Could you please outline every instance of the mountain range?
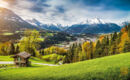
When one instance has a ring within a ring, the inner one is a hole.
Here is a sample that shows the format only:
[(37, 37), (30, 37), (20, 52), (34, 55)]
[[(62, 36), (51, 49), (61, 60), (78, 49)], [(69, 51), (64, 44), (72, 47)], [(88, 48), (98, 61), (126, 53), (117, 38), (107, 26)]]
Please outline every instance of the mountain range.
[(121, 27), (116, 24), (112, 23), (107, 23), (101, 24), (103, 23), (98, 23), (96, 24), (77, 24), (73, 25), (64, 31), (68, 32), (66, 33), (78, 34), (82, 33), (91, 34), (97, 34), (106, 33), (119, 32), (121, 28)]
[(109, 33), (116, 32), (120, 31), (121, 27), (114, 23), (106, 23), (102, 20), (98, 18), (94, 18), (96, 19), (88, 19), (85, 21), (78, 24), (70, 25), (72, 26), (67, 26), (55, 25), (51, 24), (47, 25), (48, 24), (43, 24), (37, 20), (36, 19), (28, 20), (26, 21), (33, 25), (40, 27), (40, 28), (54, 31), (62, 31), (72, 34), (78, 34), (85, 33), (94, 34), (105, 33)]
[(12, 11), (5, 8), (0, 8), (0, 31), (14, 31), (26, 29), (43, 29), (53, 31), (59, 31), (66, 32), (72, 34), (88, 33), (92, 34), (107, 33), (117, 32), (120, 31), (121, 27), (114, 23), (106, 23), (102, 20), (97, 18), (93, 19), (88, 19), (85, 21), (78, 24), (76, 24), (69, 26), (63, 26), (59, 24), (56, 25), (52, 24), (44, 24), (39, 21), (35, 19), (29, 20), (24, 20)]

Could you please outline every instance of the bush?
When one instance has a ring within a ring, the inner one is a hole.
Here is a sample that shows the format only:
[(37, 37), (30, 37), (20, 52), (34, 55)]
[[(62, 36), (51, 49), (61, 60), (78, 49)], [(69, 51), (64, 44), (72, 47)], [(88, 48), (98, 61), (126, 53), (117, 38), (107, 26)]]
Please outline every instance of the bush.
[(58, 61), (63, 61), (64, 60), (64, 56), (56, 54), (49, 54), (51, 55), (46, 55), (42, 57), (43, 60), (50, 61), (54, 61), (56, 63), (60, 62)]
[(43, 50), (45, 51), (40, 51), (43, 53), (40, 53), (46, 55), (53, 54), (55, 54), (53, 53), (60, 55), (66, 55), (67, 52), (68, 51), (63, 48), (58, 47), (54, 46), (52, 46), (50, 47)]

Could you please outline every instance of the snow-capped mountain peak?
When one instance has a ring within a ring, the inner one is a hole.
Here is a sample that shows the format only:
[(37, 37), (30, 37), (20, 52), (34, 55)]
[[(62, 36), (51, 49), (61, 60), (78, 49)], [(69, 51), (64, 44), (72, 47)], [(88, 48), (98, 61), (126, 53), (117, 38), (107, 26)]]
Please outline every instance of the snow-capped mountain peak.
[(83, 24), (104, 24), (106, 23), (102, 20), (98, 18), (93, 18), (95, 19), (88, 19), (80, 23)]
[(30, 19), (32, 20), (26, 20), (27, 22), (35, 26), (41, 26), (42, 24), (42, 23), (35, 19)]
[[(35, 26), (40, 27), (45, 27), (43, 26), (49, 27), (53, 27), (51, 26), (55, 27), (54, 26), (58, 28), (66, 28), (68, 26), (63, 26), (60, 24), (46, 24), (42, 23), (36, 19), (32, 19), (30, 20), (26, 20), (27, 22)], [(102, 20), (98, 18), (93, 18), (95, 19), (87, 19), (84, 21), (83, 21), (80, 23), (78, 24), (89, 24), (87, 25), (96, 24), (104, 24), (106, 23)], [(74, 23), (73, 25), (75, 25)]]
[(96, 19), (91, 19), (91, 23), (94, 24), (94, 23), (97, 24), (102, 24), (106, 23), (102, 20), (98, 18), (94, 18)]
[(46, 24), (42, 23), (36, 19), (32, 19), (30, 20), (26, 20), (27, 22), (35, 26), (39, 27), (43, 29), (57, 31), (61, 31), (62, 27), (60, 24)]
[(39, 27), (44, 25), (48, 25), (48, 27), (53, 26), (62, 27), (62, 25), (60, 24), (45, 24), (41, 22), (36, 19), (29, 19), (31, 20), (26, 20), (27, 22), (35, 26), (39, 26)]

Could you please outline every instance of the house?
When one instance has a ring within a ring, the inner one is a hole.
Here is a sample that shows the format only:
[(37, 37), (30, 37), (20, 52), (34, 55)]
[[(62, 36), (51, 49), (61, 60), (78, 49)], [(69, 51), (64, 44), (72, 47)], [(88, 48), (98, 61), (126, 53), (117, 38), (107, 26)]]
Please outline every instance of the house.
[(30, 65), (31, 63), (29, 60), (29, 59), (31, 56), (32, 55), (26, 52), (22, 52), (18, 54), (17, 53), (14, 57), (13, 55), (15, 65), (19, 67), (26, 67)]

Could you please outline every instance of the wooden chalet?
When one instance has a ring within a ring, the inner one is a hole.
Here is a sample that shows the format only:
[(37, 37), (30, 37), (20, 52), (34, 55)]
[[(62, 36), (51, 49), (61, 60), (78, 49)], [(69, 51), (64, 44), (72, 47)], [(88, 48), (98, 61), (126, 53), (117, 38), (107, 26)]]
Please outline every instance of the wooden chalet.
[(26, 52), (22, 52), (18, 54), (17, 53), (14, 57), (13, 55), (15, 65), (19, 67), (26, 67), (30, 65), (31, 63), (29, 60), (29, 59), (31, 56), (32, 55)]

